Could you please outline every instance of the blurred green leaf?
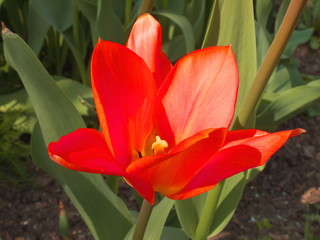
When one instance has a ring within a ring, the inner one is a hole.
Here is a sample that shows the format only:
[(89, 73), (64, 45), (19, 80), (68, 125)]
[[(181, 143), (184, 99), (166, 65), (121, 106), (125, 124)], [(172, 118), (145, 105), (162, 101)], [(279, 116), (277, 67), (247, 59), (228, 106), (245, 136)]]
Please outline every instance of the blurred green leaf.
[(28, 5), (32, 5), (34, 9), (36, 9), (39, 15), (40, 14), (49, 23), (59, 31), (61, 32), (65, 30), (70, 27), (71, 27), (72, 23), (72, 1), (70, 0), (30, 0), (30, 4)]
[(56, 164), (48, 158), (47, 148), (47, 144), (58, 139), (62, 136), (78, 128), (85, 127), (83, 120), (77, 111), (64, 93), (59, 89), (54, 81), (46, 71), (33, 52), (20, 37), (12, 33), (7, 29), (3, 30), (4, 49), (6, 60), (18, 73), (23, 82), (33, 104), (40, 126), (36, 127), (32, 136), (32, 154), (33, 158), (36, 163), (54, 176), (59, 181), (70, 198), (75, 205), (90, 229), (95, 239), (107, 240), (108, 239), (122, 239), (132, 225), (130, 214), (125, 205), (109, 188), (101, 176), (97, 175), (72, 171), (64, 168)]
[(9, 18), (7, 20), (13, 28), (15, 32), (16, 32), (25, 38), (27, 36), (26, 19), (26, 5), (27, 1), (17, 0), (6, 0), (8, 1), (4, 1), (1, 7), (5, 8), (7, 17)]
[(200, 40), (203, 33), (204, 26), (205, 10), (206, 3), (205, 0), (191, 0), (186, 6), (186, 16), (192, 24), (194, 32), (194, 36), (196, 44), (199, 40)]
[(79, 9), (87, 19), (90, 25), (91, 37), (92, 42), (95, 44), (98, 40), (98, 33), (96, 21), (97, 17), (97, 5), (92, 2), (85, 0), (77, 0), (76, 3)]
[(279, 10), (277, 14), (276, 20), (275, 21), (274, 32), (275, 34), (278, 30), (281, 24), (286, 12), (290, 2), (290, 0), (282, 0)]
[[(89, 108), (93, 104), (92, 93), (91, 88), (83, 85), (73, 80), (60, 77), (53, 77), (57, 80), (56, 84), (68, 97), (81, 115), (87, 115), (92, 114), (92, 109)], [(0, 112), (15, 111), (22, 111), (33, 112), (33, 107), (28, 94), (25, 89), (21, 89), (11, 94), (4, 95), (0, 95)]]
[(28, 45), (32, 48), (36, 55), (39, 53), (44, 42), (45, 37), (47, 32), (48, 32), (50, 25), (38, 12), (35, 8), (34, 10), (34, 5), (29, 2), (28, 7), (28, 23), (27, 21), (28, 27)]
[(184, 16), (182, 15), (176, 14), (172, 12), (164, 10), (160, 11), (153, 12), (153, 14), (154, 14), (166, 17), (172, 21), (180, 27), (183, 34), (186, 46), (186, 50), (188, 54), (190, 52), (194, 50), (195, 50), (195, 46), (194, 33), (192, 26), (188, 19)]
[(266, 87), (265, 92), (282, 92), (286, 90), (290, 89), (293, 87), (293, 83), (292, 83), (290, 74), (289, 69), (283, 66), (279, 66), (272, 75)]
[(186, 51), (185, 40), (184, 42), (184, 37), (182, 34), (175, 37), (175, 38), (167, 42), (163, 45), (163, 50), (170, 60), (171, 62), (175, 62), (176, 61), (184, 55), (185, 55)]
[(97, 17), (96, 22), (97, 26), (97, 30), (100, 38), (104, 40), (106, 40), (119, 43), (124, 44), (126, 40), (125, 37), (125, 33), (124, 28), (118, 17), (115, 13), (112, 4), (112, 0), (98, 0)]
[(313, 33), (314, 29), (312, 28), (307, 28), (309, 29), (299, 30), (295, 30), (292, 35), (286, 47), (282, 56), (282, 59), (284, 56), (289, 57), (290, 57), (299, 44), (302, 44), (307, 42), (311, 37)]
[(288, 90), (283, 92), (268, 105), (264, 111), (260, 113), (257, 117), (257, 128), (268, 129), (272, 129), (281, 123), (287, 120), (301, 112), (307, 109), (311, 104), (320, 99), (320, 80), (315, 80), (303, 86), (299, 86)]
[(256, 1), (256, 5), (255, 7), (256, 13), (256, 17), (258, 21), (261, 25), (262, 27), (266, 28), (268, 22), (269, 16), (273, 6), (272, 1), (273, 0), (264, 0), (262, 1)]
[(162, 237), (161, 235), (161, 240), (187, 240), (189, 239), (184, 233), (181, 229), (172, 227), (165, 227), (163, 233)]

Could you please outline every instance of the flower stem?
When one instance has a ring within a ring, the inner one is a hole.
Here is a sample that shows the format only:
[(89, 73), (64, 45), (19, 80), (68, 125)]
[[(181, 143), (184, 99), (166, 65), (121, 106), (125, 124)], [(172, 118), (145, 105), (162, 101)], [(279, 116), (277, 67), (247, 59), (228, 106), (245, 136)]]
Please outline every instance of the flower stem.
[(135, 229), (132, 240), (143, 240), (144, 234), (152, 211), (153, 207), (149, 202), (144, 199), (142, 205), (137, 221)]
[(108, 180), (107, 182), (111, 190), (116, 194), (118, 193), (118, 190), (119, 182), (121, 178), (122, 177), (110, 175), (108, 176)]
[(259, 100), (266, 85), (282, 54), (289, 39), (297, 24), (307, 0), (292, 0), (290, 3), (284, 18), (276, 35), (260, 67), (253, 83), (241, 107), (233, 128), (238, 129), (245, 128), (246, 125)]
[(139, 16), (145, 13), (147, 13), (151, 12), (152, 9), (154, 5), (155, 1), (156, 0), (143, 0), (138, 13)]
[(225, 180), (219, 182), (214, 189), (209, 192), (206, 199), (199, 222), (198, 226), (197, 227), (195, 236), (194, 240), (206, 240), (208, 236), (210, 233), (210, 228), (212, 227), (212, 223), (215, 215), (219, 200), (224, 184)]

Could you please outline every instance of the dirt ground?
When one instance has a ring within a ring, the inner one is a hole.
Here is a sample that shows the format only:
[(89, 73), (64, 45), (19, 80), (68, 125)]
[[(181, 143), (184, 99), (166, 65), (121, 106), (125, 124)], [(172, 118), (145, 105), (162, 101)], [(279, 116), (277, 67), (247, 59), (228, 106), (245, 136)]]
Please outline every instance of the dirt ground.
[[(301, 197), (309, 188), (320, 187), (320, 117), (311, 118), (304, 115), (300, 115), (281, 126), (281, 129), (291, 129), (299, 127), (306, 129), (307, 133), (293, 138), (270, 160), (265, 170), (246, 187), (243, 197), (232, 220), (225, 230), (213, 239), (232, 240), (265, 240), (269, 239), (276, 240), (299, 240), (304, 239), (304, 231), (306, 220), (305, 215), (310, 216), (320, 211), (313, 205), (308, 206), (301, 203)], [(35, 187), (26, 189), (16, 188), (4, 183), (0, 183), (0, 240), (60, 240), (58, 229), (59, 201), (63, 202), (70, 222), (71, 232), (74, 240), (89, 240), (93, 239), (79, 215), (71, 204), (61, 188), (52, 178), (42, 171), (35, 168), (30, 162), (30, 171), (32, 171)], [(296, 53), (301, 61), (301, 71), (308, 74), (320, 75), (320, 51), (310, 50), (306, 44)], [(310, 232), (314, 235), (320, 235), (320, 219), (319, 222), (313, 222), (310, 227)], [(125, 198), (130, 198), (130, 189), (121, 190)]]

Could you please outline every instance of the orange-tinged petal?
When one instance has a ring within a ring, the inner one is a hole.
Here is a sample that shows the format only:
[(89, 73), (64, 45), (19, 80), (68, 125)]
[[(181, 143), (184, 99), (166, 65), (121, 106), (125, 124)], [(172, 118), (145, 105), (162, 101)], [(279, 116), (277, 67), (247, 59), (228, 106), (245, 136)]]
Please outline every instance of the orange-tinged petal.
[(266, 161), (290, 138), (305, 131), (301, 129), (291, 130), (272, 133), (268, 133), (261, 135), (261, 131), (257, 130), (257, 136), (248, 137), (248, 135), (252, 135), (253, 130), (242, 130), (229, 132), (229, 135), (234, 135), (233, 136), (242, 134), (245, 138), (236, 140), (227, 144), (208, 161), (203, 167), (194, 177), (186, 187), (176, 194), (179, 200), (195, 196), (189, 193), (197, 193), (196, 189), (200, 189), (207, 187), (212, 187), (219, 182), (224, 179), (251, 168), (263, 165), (267, 162)]
[(148, 182), (152, 185), (154, 190), (161, 193), (166, 196), (174, 194), (179, 191), (187, 185), (194, 175), (219, 149), (223, 144), (227, 130), (224, 127), (219, 129), (211, 129), (211, 131), (204, 130), (205, 133), (198, 133), (197, 135), (185, 140), (181, 145), (176, 146), (179, 150), (172, 149), (167, 155), (171, 156), (161, 159), (157, 159), (158, 161), (151, 161), (151, 163), (146, 163), (149, 159), (142, 158), (133, 163), (127, 170), (128, 174), (136, 175)]
[(118, 175), (122, 176), (125, 175), (124, 167), (120, 165), (113, 157), (108, 148), (102, 133), (94, 129), (79, 129), (65, 136), (63, 136), (56, 142), (51, 142), (48, 147), (48, 150), (50, 158), (57, 163), (71, 170), (103, 174)]
[(145, 14), (140, 16), (134, 24), (127, 43), (127, 47), (136, 52), (139, 56), (143, 58), (146, 63), (153, 74), (155, 79), (158, 86), (160, 86), (170, 70), (171, 70), (172, 66), (169, 60), (166, 56), (162, 51), (162, 32), (161, 25), (149, 14)]
[(153, 128), (153, 108), (154, 98), (157, 88), (153, 76), (148, 67), (141, 57), (126, 47), (112, 42), (99, 40), (94, 50), (92, 58), (91, 67), (92, 87), (97, 111), (100, 122), (107, 144), (115, 158), (124, 165), (128, 165), (133, 159), (138, 157), (137, 151), (143, 152), (145, 143)]
[(156, 118), (158, 130), (162, 138), (167, 140), (170, 145), (177, 143), (205, 129), (213, 128), (228, 127), (233, 117), (237, 94), (238, 84), (238, 71), (236, 62), (230, 46), (225, 47), (212, 47), (195, 51), (187, 55), (178, 61), (170, 72), (160, 89), (156, 99), (156, 105), (157, 113)]

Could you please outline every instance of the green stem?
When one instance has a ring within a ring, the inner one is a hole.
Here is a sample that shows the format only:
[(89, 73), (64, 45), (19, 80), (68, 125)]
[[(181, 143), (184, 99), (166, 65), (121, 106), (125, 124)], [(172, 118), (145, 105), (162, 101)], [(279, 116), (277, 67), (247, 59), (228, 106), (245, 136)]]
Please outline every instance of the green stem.
[(145, 13), (147, 13), (151, 12), (152, 9), (154, 5), (155, 1), (156, 0), (143, 0), (138, 13), (139, 16)]
[(197, 227), (195, 236), (194, 240), (206, 240), (208, 236), (210, 233), (210, 228), (212, 227), (212, 223), (215, 215), (219, 200), (225, 181), (225, 179), (217, 184), (215, 188), (208, 193), (199, 222), (198, 226)]
[(143, 240), (144, 234), (152, 211), (153, 207), (149, 202), (144, 199), (140, 211), (137, 221), (135, 229), (132, 240)]
[(241, 107), (233, 128), (236, 129), (240, 129), (245, 127), (260, 98), (265, 87), (282, 54), (289, 39), (297, 24), (307, 0), (292, 0), (288, 8), (284, 18), (276, 35), (260, 67), (253, 83)]
[(116, 194), (118, 193), (118, 188), (119, 182), (121, 178), (122, 177), (116, 176), (111, 175), (109, 176), (108, 177), (108, 181), (107, 181), (109, 186), (112, 191)]

